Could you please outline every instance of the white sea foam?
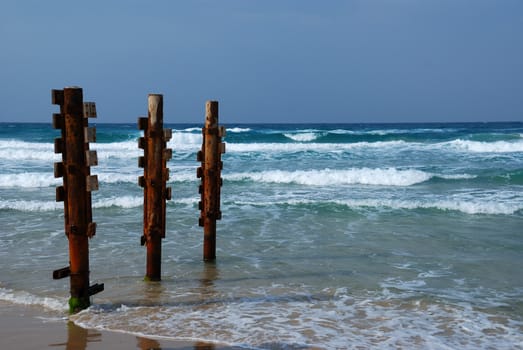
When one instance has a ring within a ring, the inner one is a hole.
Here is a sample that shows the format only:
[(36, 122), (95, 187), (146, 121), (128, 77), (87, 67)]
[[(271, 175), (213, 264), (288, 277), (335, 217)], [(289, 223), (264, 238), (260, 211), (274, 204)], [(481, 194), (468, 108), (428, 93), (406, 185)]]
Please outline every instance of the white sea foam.
[[(60, 178), (55, 178), (51, 172), (47, 173), (24, 173), (0, 174), (0, 188), (39, 188), (62, 185), (63, 180)], [(139, 176), (144, 173), (137, 166), (132, 173), (118, 172), (104, 172), (97, 168), (93, 168), (91, 174), (97, 176), (100, 184), (136, 183)], [(169, 183), (180, 182), (185, 182), (196, 181), (196, 166), (194, 167), (171, 170)]]
[(433, 129), (421, 128), (419, 129), (385, 129), (363, 130), (357, 130), (339, 129), (329, 130), (328, 133), (337, 134), (343, 134), (366, 135), (377, 135), (381, 136), (397, 134), (404, 134), (409, 133), (407, 134), (426, 133), (443, 133), (456, 131), (458, 129)]
[(119, 196), (121, 197), (116, 197), (102, 198), (98, 199), (93, 202), (93, 208), (108, 208), (112, 207), (129, 208), (133, 208), (142, 206), (144, 200), (143, 196)]
[(141, 155), (143, 155), (143, 150), (138, 149), (138, 144), (136, 140), (131, 141), (127, 141), (110, 143), (100, 143), (92, 144), (90, 148), (97, 150), (98, 159), (128, 158), (136, 158)]
[(338, 204), (345, 205), (351, 208), (366, 207), (373, 207), (377, 208), (381, 207), (395, 209), (406, 209), (410, 210), (417, 209), (436, 209), (446, 211), (457, 211), (472, 215), (477, 214), (508, 215), (514, 214), (518, 211), (523, 209), (523, 203), (518, 203), (487, 201), (483, 201), (479, 199), (453, 198), (448, 199), (436, 199), (423, 201), (419, 200), (405, 200), (383, 199), (346, 200), (340, 200), (336, 201)]
[(341, 151), (345, 151), (371, 149), (385, 149), (404, 147), (409, 144), (404, 141), (397, 141), (373, 142), (341, 143), (227, 143), (227, 153), (245, 153), (252, 152), (275, 153), (290, 153), (311, 151), (320, 152), (331, 152), (338, 153)]
[[(285, 136), (297, 142), (293, 143), (227, 143), (227, 154), (260, 152), (268, 154), (275, 153), (320, 152), (332, 153), (373, 150), (404, 150), (402, 149), (429, 151), (434, 150), (441, 150), (474, 153), (508, 153), (523, 152), (523, 141), (507, 141), (485, 142), (462, 140), (457, 140), (439, 143), (427, 143), (407, 142), (402, 140), (371, 142), (339, 143), (319, 143), (313, 142), (323, 133), (312, 132), (284, 133)], [(0, 159), (7, 161), (41, 161), (51, 165), (54, 162), (61, 160), (61, 155), (54, 153), (52, 143), (34, 143), (19, 141), (9, 140), (0, 142)], [(143, 150), (139, 149), (136, 140), (110, 143), (95, 143), (91, 145), (91, 150), (96, 150), (99, 161), (102, 164), (114, 159), (131, 160), (143, 155)], [(175, 131), (172, 138), (168, 143), (168, 147), (172, 149), (175, 154), (192, 154), (200, 150), (202, 142), (202, 135), (198, 133), (191, 133), (183, 131)]]
[[(93, 207), (98, 209), (114, 207), (125, 208), (127, 209), (141, 207), (143, 204), (144, 199), (143, 196), (122, 196), (118, 197), (98, 198), (93, 201)], [(193, 205), (197, 203), (200, 199), (196, 196), (195, 197), (183, 198), (174, 198), (166, 203), (170, 203), (186, 205)]]
[(55, 298), (38, 296), (25, 291), (16, 291), (9, 289), (0, 287), (0, 300), (14, 304), (20, 305), (31, 306), (38, 306), (43, 307), (47, 309), (55, 311), (64, 312), (67, 310), (67, 300), (62, 300)]
[[(25, 212), (42, 212), (59, 210), (59, 211), (63, 210), (63, 203), (53, 201), (27, 200), (2, 200), (0, 203), (0, 210), (13, 210)], [(129, 209), (139, 207), (143, 205), (143, 196), (130, 196), (95, 198), (92, 203), (93, 208), (101, 209), (106, 208), (116, 207)], [(195, 196), (195, 197), (179, 198), (175, 198), (167, 203), (187, 205), (194, 205), (199, 202), (199, 197)]]
[(52, 143), (36, 143), (12, 140), (0, 140), (0, 159), (5, 160), (30, 160), (47, 161), (51, 163), (60, 156), (54, 153), (54, 147)]
[(183, 131), (186, 132), (201, 132), (202, 130), (202, 128), (194, 127), (190, 127), (192, 128), (186, 128), (182, 130), (173, 129), (173, 132)]
[[(323, 295), (314, 296), (294, 294), (280, 296), (268, 290), (262, 297), (215, 300), (209, 303), (196, 301), (165, 306), (124, 306), (111, 309), (93, 308), (70, 317), (74, 322), (83, 327), (117, 331), (156, 337), (190, 340), (196, 339), (232, 345), (239, 345), (255, 348), (292, 348), (315, 347), (331, 349), (356, 348), (396, 348), (473, 349), (494, 347), (498, 349), (510, 349), (523, 342), (523, 336), (520, 331), (523, 322), (504, 317), (496, 317), (467, 305), (458, 305), (420, 298), (413, 295), (409, 298), (401, 298), (385, 289), (382, 296), (371, 295), (372, 299), (356, 299), (342, 288), (335, 291), (325, 290)], [(417, 281), (414, 286), (421, 285)]]
[(335, 129), (333, 130), (329, 130), (328, 133), (335, 134), (341, 134), (339, 135), (348, 134), (356, 134), (357, 132), (352, 130), (342, 129)]
[(236, 181), (247, 180), (258, 182), (275, 183), (292, 183), (313, 186), (323, 186), (352, 185), (356, 184), (365, 185), (398, 186), (409, 186), (429, 180), (433, 175), (423, 171), (413, 169), (401, 170), (393, 168), (379, 169), (361, 168), (357, 169), (336, 170), (330, 169), (303, 171), (287, 171), (275, 170), (258, 172), (235, 173), (224, 176), (226, 180)]
[(98, 178), (99, 182), (104, 183), (112, 184), (117, 183), (137, 183), (139, 174), (138, 172), (133, 174), (119, 173), (115, 173), (111, 172), (105, 173), (99, 172), (101, 173), (96, 174)]
[(351, 199), (341, 200), (342, 199), (324, 200), (298, 199), (296, 198), (277, 201), (235, 201), (235, 204), (245, 205), (260, 206), (289, 205), (326, 205), (333, 204), (345, 206), (351, 209), (370, 208), (388, 208), (394, 210), (435, 209), (445, 211), (456, 211), (472, 215), (480, 214), (495, 215), (512, 215), (519, 211), (523, 210), (523, 200), (509, 200), (499, 199), (488, 201), (484, 201), (479, 198), (474, 199), (468, 198), (452, 197), (448, 199), (440, 199), (436, 198), (421, 200), (405, 200), (381, 198)]
[(63, 209), (63, 203), (58, 203), (54, 201), (25, 200), (4, 200), (0, 202), (0, 209), (5, 210), (14, 210), (26, 212), (42, 212)]
[(169, 145), (179, 147), (184, 147), (197, 145), (201, 146), (203, 138), (202, 134), (200, 133), (174, 132), (173, 131), (172, 138), (169, 142)]
[(284, 136), (295, 141), (300, 142), (308, 142), (316, 140), (316, 139), (322, 135), (323, 134), (311, 132), (306, 132), (304, 133), (285, 133)]
[(436, 177), (439, 177), (445, 179), (452, 180), (471, 179), (477, 178), (477, 176), (476, 175), (464, 174), (443, 174), (441, 175), (436, 175)]
[[(0, 187), (13, 188), (36, 188), (54, 186), (62, 184), (62, 178), (54, 178), (53, 173), (17, 173), (15, 174), (0, 174)], [(137, 182), (138, 175), (134, 174), (114, 173), (97, 173), (93, 170), (92, 175), (96, 175), (100, 183)]]
[(463, 140), (455, 140), (448, 143), (451, 147), (461, 151), (464, 151), (476, 153), (506, 153), (523, 152), (523, 141), (504, 141), (486, 142)]
[(0, 187), (8, 187), (29, 188), (48, 187), (52, 185), (56, 185), (60, 184), (61, 180), (59, 179), (55, 179), (52, 173), (35, 173), (23, 172), (25, 173), (7, 174), (0, 174)]
[(226, 132), (237, 133), (249, 132), (253, 129), (249, 128), (234, 127), (232, 128), (227, 128)]

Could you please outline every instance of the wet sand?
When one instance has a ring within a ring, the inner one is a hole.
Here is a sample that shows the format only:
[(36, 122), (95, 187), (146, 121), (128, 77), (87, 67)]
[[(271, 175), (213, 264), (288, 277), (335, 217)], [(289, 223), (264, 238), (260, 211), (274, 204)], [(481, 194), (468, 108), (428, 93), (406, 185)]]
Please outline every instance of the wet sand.
[(82, 328), (65, 319), (53, 318), (34, 307), (14, 305), (0, 303), (0, 349), (32, 350), (44, 349), (89, 350), (126, 350), (130, 349), (153, 350), (179, 350), (183, 349), (200, 350), (210, 350), (241, 349), (239, 348), (196, 342), (186, 342), (144, 338), (130, 334), (95, 330)]

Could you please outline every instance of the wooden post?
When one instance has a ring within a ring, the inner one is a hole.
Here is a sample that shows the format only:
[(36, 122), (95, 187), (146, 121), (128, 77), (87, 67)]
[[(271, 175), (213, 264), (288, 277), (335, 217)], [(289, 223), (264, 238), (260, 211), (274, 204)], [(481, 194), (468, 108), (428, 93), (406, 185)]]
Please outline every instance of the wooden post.
[(199, 221), (199, 225), (204, 227), (203, 257), (205, 261), (212, 261), (216, 259), (216, 220), (221, 219), (220, 202), (220, 188), (222, 184), (221, 173), (223, 165), (221, 158), (221, 154), (225, 152), (225, 144), (221, 142), (221, 138), (225, 133), (224, 127), (218, 127), (218, 101), (207, 101), (206, 105), (205, 126), (202, 130), (203, 136), (202, 150), (198, 154), (197, 160), (202, 162), (202, 166), (197, 171), (197, 177), (203, 179), (199, 189), (201, 196), (201, 201), (199, 205), (201, 212)]
[(64, 201), (65, 223), (65, 231), (69, 241), (70, 266), (54, 271), (53, 278), (57, 279), (70, 276), (70, 290), (71, 296), (69, 303), (71, 313), (77, 312), (90, 306), (90, 296), (103, 290), (103, 283), (89, 287), (89, 256), (88, 239), (95, 235), (96, 225), (92, 220), (91, 196), (90, 192), (98, 189), (98, 177), (90, 175), (90, 165), (97, 165), (96, 151), (89, 151), (89, 141), (94, 141), (94, 129), (88, 129), (88, 117), (96, 117), (94, 103), (83, 103), (83, 93), (81, 88), (71, 87), (63, 90), (52, 90), (52, 96), (53, 104), (60, 104), (61, 113), (53, 115), (53, 124), (55, 128), (60, 128), (62, 137), (55, 141), (55, 153), (62, 153), (62, 162), (55, 163), (55, 177), (63, 177), (63, 186), (57, 187), (57, 201)]
[(148, 118), (139, 118), (138, 123), (139, 130), (144, 130), (144, 138), (139, 139), (139, 147), (144, 149), (144, 156), (139, 158), (139, 166), (144, 168), (144, 176), (139, 178), (139, 183), (144, 189), (144, 208), (143, 235), (140, 243), (146, 246), (147, 250), (145, 279), (149, 281), (161, 281), (161, 243), (165, 235), (166, 200), (170, 199), (170, 188), (166, 188), (166, 183), (169, 177), (169, 172), (166, 165), (172, 154), (171, 150), (166, 148), (166, 143), (170, 138), (171, 130), (163, 128), (163, 96), (158, 94), (148, 94)]

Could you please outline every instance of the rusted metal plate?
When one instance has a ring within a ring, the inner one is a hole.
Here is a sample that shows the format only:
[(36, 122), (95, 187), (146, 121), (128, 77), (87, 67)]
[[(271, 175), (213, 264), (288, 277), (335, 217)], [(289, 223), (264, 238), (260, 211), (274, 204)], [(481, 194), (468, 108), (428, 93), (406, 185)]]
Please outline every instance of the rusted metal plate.
[(63, 202), (65, 198), (65, 190), (63, 186), (59, 186), (57, 187), (56, 188), (56, 202)]
[(54, 143), (54, 153), (56, 154), (63, 153), (63, 139), (61, 138), (55, 138)]
[(146, 184), (145, 177), (143, 176), (139, 176), (138, 179), (138, 185), (143, 188), (145, 187), (145, 182)]
[(57, 90), (53, 89), (52, 91), (51, 89), (52, 104), (57, 105), (63, 105), (64, 103), (64, 91), (62, 90)]
[(57, 178), (63, 177), (64, 173), (64, 167), (62, 162), (55, 162), (54, 165), (54, 177)]
[(172, 129), (164, 129), (163, 132), (164, 137), (164, 141), (167, 142), (171, 140), (172, 138)]
[(145, 139), (144, 137), (140, 137), (138, 140), (138, 146), (140, 149), (144, 149), (146, 148), (146, 144)]
[(98, 164), (97, 151), (93, 150), (87, 150), (85, 154), (86, 162), (86, 166), (97, 166)]
[(87, 293), (90, 297), (91, 296), (103, 291), (104, 289), (104, 285), (103, 283), (99, 284), (98, 283), (89, 287)]
[(54, 280), (61, 279), (67, 277), (69, 277), (71, 273), (70, 266), (69, 266), (56, 270), (53, 271), (53, 278)]
[(85, 128), (84, 129), (84, 138), (86, 143), (96, 142), (96, 128), (94, 127), (87, 127)]
[(84, 118), (95, 118), (97, 117), (96, 108), (96, 104), (93, 102), (84, 102), (83, 105), (83, 112)]
[(138, 123), (138, 129), (141, 130), (147, 130), (148, 123), (148, 119), (144, 117), (139, 117), (138, 120), (137, 125)]
[(164, 149), (163, 154), (163, 159), (164, 161), (168, 161), (168, 160), (172, 159), (172, 155), (173, 155), (172, 149), (168, 148), (166, 149)]
[(54, 113), (52, 116), (52, 124), (54, 129), (64, 129), (64, 117), (62, 114), (58, 113)]
[(92, 222), (88, 223), (86, 235), (87, 235), (87, 237), (91, 238), (96, 235), (96, 231), (97, 225), (95, 222)]
[(99, 188), (98, 180), (97, 175), (90, 175), (86, 176), (86, 191), (88, 192), (97, 191)]
[(143, 168), (145, 167), (145, 157), (143, 156), (139, 156), (138, 159), (138, 167)]
[(224, 126), (220, 126), (219, 128), (218, 135), (220, 137), (225, 137), (226, 135), (226, 128)]

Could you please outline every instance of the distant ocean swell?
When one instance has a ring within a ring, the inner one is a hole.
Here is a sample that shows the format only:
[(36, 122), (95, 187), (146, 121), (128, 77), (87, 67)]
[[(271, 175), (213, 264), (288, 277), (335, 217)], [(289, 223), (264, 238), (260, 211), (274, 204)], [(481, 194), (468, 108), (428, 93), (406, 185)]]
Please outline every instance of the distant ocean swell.
[[(299, 133), (282, 142), (269, 142), (229, 143), (228, 152), (285, 152), (289, 151), (298, 152), (302, 151), (333, 152), (344, 150), (355, 150), (363, 148), (387, 148), (392, 147), (399, 148), (404, 147), (422, 150), (445, 150), (459, 152), (484, 153), (512, 153), (523, 152), (523, 137), (513, 140), (488, 142), (459, 139), (440, 142), (407, 141), (402, 139), (394, 140), (387, 140), (327, 143), (309, 142), (315, 140), (307, 133)], [(13, 140), (0, 140), (0, 157), (7, 160), (24, 159), (50, 160), (56, 158), (53, 152), (53, 143), (32, 142)], [(114, 158), (128, 158), (135, 157), (140, 151), (137, 146), (137, 140), (107, 143), (98, 143), (92, 144), (92, 148), (100, 151), (100, 155), (103, 159)], [(202, 139), (201, 134), (181, 132), (173, 132), (173, 138), (169, 141), (168, 146), (173, 148), (174, 152), (179, 151), (184, 153), (190, 151), (196, 152), (201, 145)]]

